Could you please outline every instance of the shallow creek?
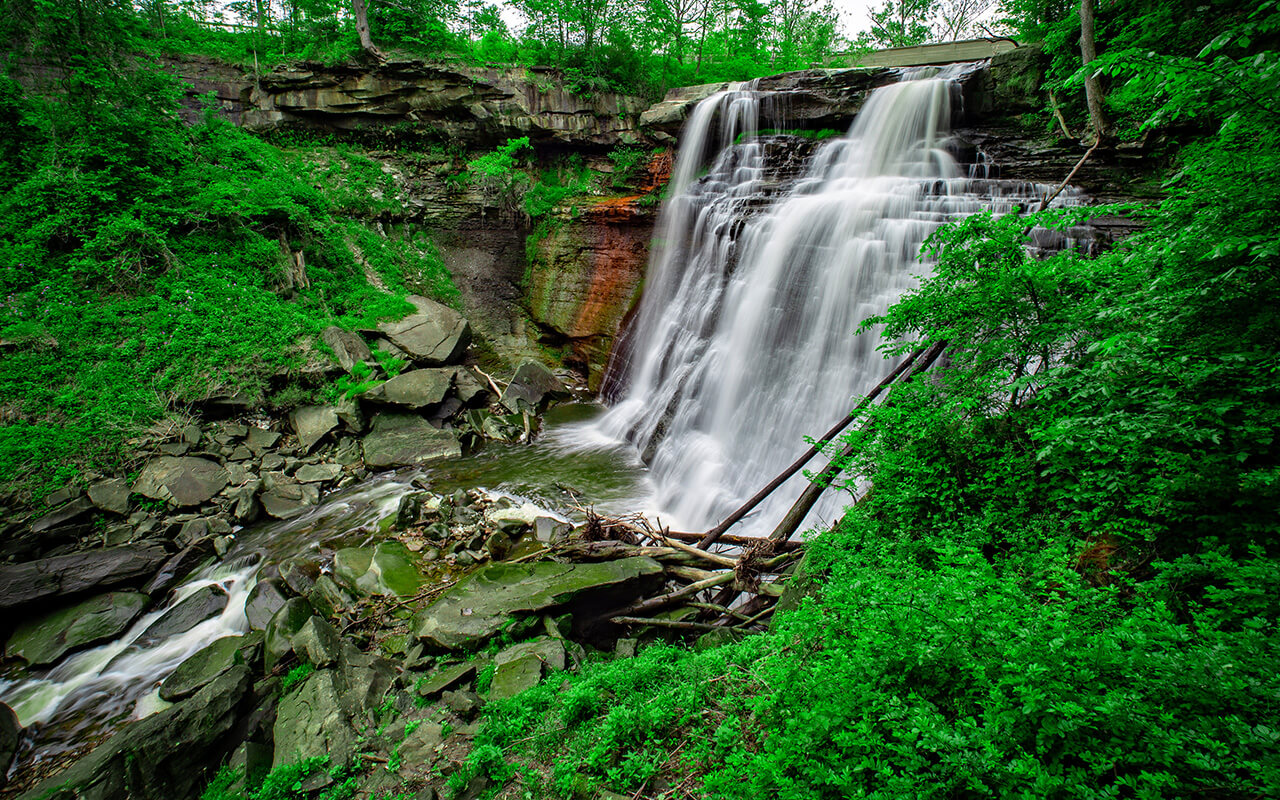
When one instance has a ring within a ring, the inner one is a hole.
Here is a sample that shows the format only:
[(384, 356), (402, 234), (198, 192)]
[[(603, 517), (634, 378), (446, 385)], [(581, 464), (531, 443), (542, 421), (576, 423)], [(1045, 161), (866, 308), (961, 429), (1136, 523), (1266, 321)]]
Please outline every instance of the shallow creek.
[[(153, 713), (166, 705), (158, 696), (158, 685), (186, 659), (218, 638), (243, 634), (250, 628), (243, 607), (262, 569), (302, 554), (365, 545), (381, 540), (405, 495), (424, 490), (440, 494), (473, 489), (537, 506), (567, 521), (581, 515), (580, 508), (589, 504), (602, 513), (636, 511), (650, 494), (646, 473), (632, 449), (622, 446), (577, 452), (563, 441), (601, 412), (597, 405), (571, 404), (552, 409), (545, 418), (543, 434), (532, 444), (489, 444), (471, 456), (427, 469), (382, 473), (358, 485), (330, 493), (312, 510), (290, 520), (260, 522), (235, 532), (235, 543), (222, 559), (202, 567), (153, 610), (139, 618), (119, 639), (72, 655), (48, 669), (15, 669), (0, 677), (0, 698), (15, 710), (29, 737), (16, 764), (38, 762), (82, 747), (129, 721)], [(229, 599), (223, 612), (190, 628), (143, 647), (140, 642), (148, 628), (182, 600), (213, 584), (225, 591)]]

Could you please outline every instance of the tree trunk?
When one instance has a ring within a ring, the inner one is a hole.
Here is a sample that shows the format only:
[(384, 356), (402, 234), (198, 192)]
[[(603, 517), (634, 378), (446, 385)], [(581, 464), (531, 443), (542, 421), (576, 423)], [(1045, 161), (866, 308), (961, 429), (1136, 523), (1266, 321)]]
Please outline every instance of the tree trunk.
[(1088, 72), (1087, 66), (1097, 58), (1095, 38), (1094, 11), (1094, 0), (1081, 0), (1079, 13), (1081, 22), (1081, 36), (1080, 43), (1083, 65), (1086, 69), (1085, 88), (1090, 121), (1095, 137), (1095, 143), (1101, 143), (1109, 134), (1109, 127), (1103, 110), (1103, 92), (1100, 80), (1095, 75)]
[(353, 12), (355, 16), (357, 29), (360, 39), (362, 50), (380, 62), (385, 61), (385, 57), (372, 41), (365, 0), (352, 0)]

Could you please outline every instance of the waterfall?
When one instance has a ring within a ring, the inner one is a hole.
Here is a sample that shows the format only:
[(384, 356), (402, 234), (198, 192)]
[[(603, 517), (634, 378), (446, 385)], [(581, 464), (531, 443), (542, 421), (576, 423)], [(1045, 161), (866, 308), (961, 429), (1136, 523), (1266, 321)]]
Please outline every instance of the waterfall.
[[(744, 86), (704, 99), (687, 122), (668, 202), (662, 210), (643, 297), (631, 330), (612, 409), (581, 440), (630, 442), (650, 466), (654, 490), (650, 509), (675, 530), (706, 530), (788, 465), (807, 446), (803, 437), (823, 432), (893, 367), (878, 353), (879, 333), (854, 334), (862, 320), (882, 312), (930, 270), (918, 257), (923, 240), (944, 222), (988, 209), (999, 214), (1032, 203), (1047, 187), (987, 179), (984, 167), (964, 170), (948, 149), (953, 107), (960, 95), (956, 77), (976, 65), (906, 72), (900, 82), (873, 90), (846, 136), (823, 144), (802, 176), (784, 193), (769, 182), (756, 129), (764, 94)], [(766, 535), (803, 487), (804, 476), (796, 476), (735, 531), (752, 535)], [(831, 492), (814, 513), (828, 520), (850, 499)], [(710, 157), (705, 177), (693, 178)]]

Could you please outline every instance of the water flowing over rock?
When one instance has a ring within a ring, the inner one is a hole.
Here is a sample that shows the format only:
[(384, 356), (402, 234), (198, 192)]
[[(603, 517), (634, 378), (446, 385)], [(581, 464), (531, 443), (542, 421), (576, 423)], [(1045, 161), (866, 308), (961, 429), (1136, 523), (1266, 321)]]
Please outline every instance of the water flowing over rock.
[[(667, 203), (660, 219), (645, 292), (630, 330), (611, 367), (614, 405), (587, 439), (630, 440), (651, 466), (656, 487), (655, 511), (678, 530), (704, 530), (727, 514), (804, 450), (804, 437), (824, 430), (893, 367), (877, 351), (878, 331), (854, 335), (861, 321), (882, 311), (930, 269), (916, 260), (922, 241), (941, 224), (982, 210), (1004, 213), (1045, 193), (1049, 187), (988, 179), (980, 169), (965, 171), (953, 156), (952, 121), (961, 115), (962, 88), (955, 79), (977, 67), (966, 65), (945, 70), (915, 70), (869, 94), (848, 135), (821, 144), (802, 173), (791, 175), (768, 157), (769, 140), (758, 136), (762, 117), (778, 128), (784, 118), (773, 97), (758, 85), (730, 87), (707, 96), (690, 112)], [(804, 485), (800, 475), (776, 493), (743, 525), (747, 533), (766, 533)], [(849, 498), (830, 497), (813, 512), (827, 519)]]

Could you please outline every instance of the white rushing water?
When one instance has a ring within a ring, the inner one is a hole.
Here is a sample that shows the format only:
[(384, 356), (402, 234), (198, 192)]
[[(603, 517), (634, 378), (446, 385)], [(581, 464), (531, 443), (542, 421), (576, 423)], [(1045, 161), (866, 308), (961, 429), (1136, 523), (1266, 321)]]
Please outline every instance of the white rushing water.
[[(704, 530), (719, 521), (799, 455), (806, 435), (819, 436), (892, 368), (877, 351), (879, 334), (854, 335), (862, 320), (880, 313), (930, 269), (918, 260), (922, 242), (942, 223), (988, 209), (1001, 214), (1016, 205), (1027, 207), (1050, 187), (987, 179), (982, 169), (964, 170), (948, 150), (950, 125), (959, 90), (954, 78), (975, 65), (916, 71), (897, 83), (874, 90), (846, 136), (823, 144), (801, 179), (782, 197), (770, 195), (757, 131), (763, 93), (742, 87), (710, 97), (698, 106), (685, 127), (669, 200), (662, 211), (643, 298), (625, 348), (624, 376), (609, 413), (571, 443), (631, 442), (651, 466), (655, 494), (650, 509), (675, 530)], [(734, 532), (766, 535), (799, 493), (805, 477), (796, 476)], [(814, 513), (828, 520), (850, 499), (831, 492)], [(710, 159), (705, 177), (694, 178)]]

